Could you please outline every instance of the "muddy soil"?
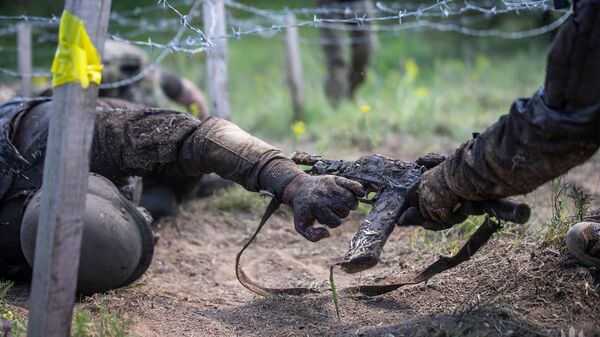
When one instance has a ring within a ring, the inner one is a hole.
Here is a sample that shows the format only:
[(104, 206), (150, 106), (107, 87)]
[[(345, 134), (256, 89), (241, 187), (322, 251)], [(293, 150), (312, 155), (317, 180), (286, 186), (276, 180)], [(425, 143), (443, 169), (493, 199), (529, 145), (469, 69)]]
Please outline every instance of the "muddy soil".
[[(305, 241), (294, 231), (289, 210), (279, 211), (269, 222), (243, 260), (245, 268), (252, 278), (270, 287), (313, 286), (326, 290), (320, 294), (298, 297), (262, 298), (249, 292), (236, 281), (234, 270), (235, 255), (254, 230), (262, 211), (259, 206), (249, 212), (217, 210), (211, 197), (184, 204), (178, 217), (162, 221), (157, 232), (160, 236), (152, 265), (144, 277), (133, 286), (84, 300), (77, 307), (91, 307), (102, 301), (112, 311), (131, 321), (130, 334), (136, 336), (478, 336), (559, 336), (571, 328), (588, 336), (600, 336), (600, 289), (597, 272), (577, 265), (560, 247), (541, 247), (533, 232), (517, 239), (506, 236), (494, 239), (471, 260), (456, 268), (433, 278), (426, 284), (405, 287), (381, 297), (369, 298), (344, 295), (340, 297), (341, 321), (337, 320), (333, 304), (327, 288), (328, 268), (343, 256), (353, 232), (360, 223), (360, 215), (354, 215), (326, 241), (316, 244)], [(383, 262), (373, 270), (352, 276), (336, 273), (337, 287), (367, 282), (386, 282), (386, 277), (419, 270), (437, 258), (435, 254), (414, 245), (415, 229), (397, 228), (383, 253)], [(598, 199), (597, 181), (598, 163), (594, 162), (569, 175), (569, 179), (582, 185)], [(534, 213), (537, 222), (548, 216), (550, 189), (546, 186), (526, 198), (538, 205)], [(24, 313), (28, 303), (18, 300), (27, 294), (16, 289), (13, 294), (20, 313)]]
[[(245, 213), (221, 215), (207, 209), (205, 201), (190, 203), (177, 218), (164, 223), (154, 262), (148, 274), (136, 286), (116, 291), (103, 299), (111, 309), (121, 313), (132, 320), (131, 334), (143, 336), (380, 336), (446, 336), (452, 333), (470, 336), (556, 336), (572, 327), (588, 336), (600, 335), (598, 330), (600, 297), (594, 273), (573, 263), (567, 255), (551, 248), (542, 248), (537, 244), (506, 239), (493, 240), (472, 260), (423, 284), (404, 288), (379, 298), (341, 297), (341, 322), (337, 320), (329, 292), (310, 296), (264, 299), (250, 293), (236, 281), (233, 268), (235, 255), (243, 241), (247, 239), (259, 216)], [(242, 262), (253, 278), (268, 286), (314, 286), (327, 290), (328, 266), (338, 261), (360, 219), (351, 219), (327, 243), (315, 244), (304, 241), (293, 230), (289, 213), (280, 211), (272, 220)], [(435, 259), (435, 255), (423, 252), (417, 253), (410, 249), (410, 229), (401, 229), (394, 233), (383, 258), (384, 262), (374, 270), (352, 278), (338, 272), (336, 280), (339, 287), (370, 281), (385, 282), (387, 276), (418, 270)]]

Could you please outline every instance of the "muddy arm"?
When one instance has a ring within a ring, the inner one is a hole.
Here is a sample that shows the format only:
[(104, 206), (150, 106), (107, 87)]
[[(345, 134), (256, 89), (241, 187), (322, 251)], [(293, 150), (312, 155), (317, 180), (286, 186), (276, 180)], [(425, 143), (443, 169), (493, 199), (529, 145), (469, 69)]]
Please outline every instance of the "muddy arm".
[(443, 163), (445, 180), (452, 191), (466, 200), (483, 200), (498, 199), (513, 195), (528, 193), (540, 185), (567, 172), (571, 168), (584, 162), (596, 152), (600, 143), (600, 105), (571, 112), (552, 109), (545, 104), (542, 90), (530, 100), (519, 100), (514, 103), (510, 113), (475, 139), (463, 145)]
[(232, 123), (218, 118), (209, 118), (201, 122), (185, 114), (168, 110), (144, 109), (106, 109), (98, 111), (92, 153), (92, 170), (109, 177), (115, 177), (135, 175), (142, 176), (197, 176), (205, 173), (214, 172), (226, 179), (233, 180), (251, 191), (266, 190), (280, 197), (283, 189), (287, 183), (302, 171), (278, 149), (248, 134)]

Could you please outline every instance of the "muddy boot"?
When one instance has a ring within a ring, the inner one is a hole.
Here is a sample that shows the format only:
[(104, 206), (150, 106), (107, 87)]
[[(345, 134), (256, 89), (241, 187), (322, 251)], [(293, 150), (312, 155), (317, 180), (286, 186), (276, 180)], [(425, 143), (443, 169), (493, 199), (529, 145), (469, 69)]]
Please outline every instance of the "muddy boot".
[(573, 226), (568, 232), (566, 242), (569, 252), (579, 260), (579, 262), (586, 266), (591, 267), (600, 268), (600, 223), (592, 222), (580, 222)]

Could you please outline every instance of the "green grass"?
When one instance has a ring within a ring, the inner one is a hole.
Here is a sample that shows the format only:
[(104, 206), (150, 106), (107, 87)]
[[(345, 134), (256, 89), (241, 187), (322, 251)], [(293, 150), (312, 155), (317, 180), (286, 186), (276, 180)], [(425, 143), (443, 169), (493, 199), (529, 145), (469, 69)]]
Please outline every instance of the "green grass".
[(118, 314), (112, 313), (106, 305), (102, 303), (93, 310), (84, 309), (77, 312), (73, 320), (72, 331), (72, 337), (123, 337), (127, 336), (126, 332), (130, 324), (130, 320), (121, 318)]
[(563, 182), (562, 178), (558, 178), (552, 182), (551, 199), (553, 205), (551, 218), (547, 225), (542, 237), (542, 243), (545, 245), (556, 245), (563, 247), (568, 230), (576, 223), (582, 221), (588, 215), (590, 208), (590, 195), (583, 191), (573, 184)]
[[(73, 337), (125, 337), (130, 324), (130, 320), (121, 318), (120, 316), (110, 311), (106, 304), (101, 303), (90, 309), (85, 309), (77, 311), (74, 315), (71, 328)], [(25, 336), (27, 329), (27, 323), (26, 319), (17, 314), (8, 306), (7, 297), (9, 291), (13, 286), (12, 282), (8, 281), (6, 282), (0, 282), (0, 320), (5, 320), (9, 322), (11, 326), (11, 330), (7, 336), (18, 337)], [(0, 331), (0, 337), (5, 337), (3, 333), (5, 331)]]
[(11, 327), (11, 331), (0, 331), (0, 336), (4, 337), (3, 333), (8, 333), (7, 337), (8, 336), (17, 337), (25, 336), (27, 328), (26, 327), (26, 321), (21, 317), (13, 312), (7, 304), (7, 297), (8, 293), (13, 286), (13, 282), (9, 281), (0, 282), (0, 320), (9, 322)]
[(238, 186), (233, 186), (217, 191), (210, 199), (206, 199), (207, 207), (228, 213), (235, 211), (239, 211), (249, 213), (258, 213), (262, 212), (266, 209), (268, 200), (255, 193), (250, 192)]
[[(321, 87), (325, 75), (324, 58), (319, 46), (302, 45), (303, 72), (307, 101), (303, 117), (308, 137), (320, 145), (319, 149), (325, 152), (333, 145), (340, 147), (363, 145), (376, 149), (385, 134), (400, 133), (417, 136), (425, 142), (435, 135), (448, 136), (458, 141), (468, 139), (472, 132), (482, 131), (508, 110), (513, 100), (518, 97), (529, 96), (542, 84), (547, 41), (543, 39), (510, 42), (489, 39), (459, 38), (455, 35), (411, 32), (396, 38), (382, 38), (368, 74), (368, 80), (358, 93), (355, 101), (344, 102), (336, 109), (329, 106)], [(294, 136), (290, 129), (293, 116), (286, 79), (284, 45), (279, 37), (266, 39), (253, 37), (229, 41), (229, 56), (230, 86), (233, 120), (250, 132), (266, 138), (292, 140)], [(175, 54), (164, 64), (197, 81), (205, 81), (204, 63), (201, 56), (189, 57)], [(302, 31), (306, 37), (315, 37), (315, 30)], [(369, 105), (368, 112), (360, 108)]]

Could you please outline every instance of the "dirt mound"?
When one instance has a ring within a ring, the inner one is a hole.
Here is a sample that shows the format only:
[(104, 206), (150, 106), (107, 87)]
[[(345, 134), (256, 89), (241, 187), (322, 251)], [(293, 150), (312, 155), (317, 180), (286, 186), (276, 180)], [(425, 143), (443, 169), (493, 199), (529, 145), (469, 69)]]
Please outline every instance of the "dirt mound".
[[(379, 298), (341, 297), (341, 321), (337, 322), (334, 308), (328, 292), (309, 296), (266, 299), (255, 296), (239, 285), (234, 276), (234, 258), (241, 245), (249, 236), (259, 217), (258, 213), (226, 213), (210, 210), (204, 200), (187, 205), (180, 216), (163, 224), (154, 262), (148, 274), (135, 286), (114, 292), (104, 299), (111, 309), (121, 312), (133, 320), (131, 334), (147, 336), (182, 335), (262, 335), (267, 336), (318, 335), (341, 336), (351, 335), (438, 336), (458, 335), (473, 336), (531, 336), (556, 335), (572, 327), (588, 336), (598, 335), (596, 322), (600, 321), (598, 283), (590, 270), (576, 265), (565, 255), (551, 248), (542, 248), (537, 244), (504, 239), (492, 241), (470, 261), (423, 284), (407, 287)], [(288, 212), (279, 212), (269, 223), (243, 261), (252, 277), (269, 286), (315, 286), (327, 289), (328, 267), (342, 256), (359, 219), (353, 218), (326, 243), (316, 244), (304, 241), (295, 233)], [(411, 229), (402, 229), (395, 232), (385, 254), (383, 263), (375, 269), (353, 278), (339, 273), (336, 278), (339, 287), (367, 281), (385, 282), (385, 276), (418, 270), (437, 258), (433, 254), (410, 250)]]
[[(133, 286), (84, 300), (78, 307), (92, 307), (99, 302), (105, 303), (109, 309), (131, 322), (130, 335), (142, 336), (349, 336), (556, 336), (572, 327), (586, 336), (600, 336), (598, 329), (600, 299), (598, 277), (592, 270), (579, 266), (558, 248), (545, 248), (522, 237), (494, 239), (471, 260), (456, 268), (433, 278), (426, 284), (406, 287), (377, 298), (340, 296), (341, 322), (337, 321), (334, 307), (327, 289), (328, 267), (342, 257), (355, 228), (359, 225), (361, 215), (357, 214), (340, 228), (333, 231), (333, 237), (318, 244), (308, 242), (295, 233), (289, 211), (280, 211), (271, 219), (243, 260), (245, 268), (252, 278), (268, 286), (315, 286), (326, 291), (320, 294), (300, 297), (261, 298), (249, 292), (237, 282), (234, 272), (234, 259), (243, 242), (248, 239), (258, 222), (264, 202), (254, 200), (248, 205), (252, 212), (233, 211), (244, 198), (236, 195), (224, 198), (228, 203), (215, 204), (213, 197), (185, 205), (177, 217), (162, 222), (154, 260), (147, 274)], [(415, 241), (424, 233), (414, 229), (398, 228), (392, 235), (384, 253), (382, 263), (373, 270), (351, 277), (340, 272), (335, 276), (338, 287), (368, 282), (386, 283), (386, 277), (420, 270), (438, 257), (430, 249), (440, 241), (431, 241), (427, 247)], [(25, 308), (25, 294), (16, 289), (13, 293), (16, 307)]]

